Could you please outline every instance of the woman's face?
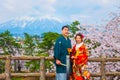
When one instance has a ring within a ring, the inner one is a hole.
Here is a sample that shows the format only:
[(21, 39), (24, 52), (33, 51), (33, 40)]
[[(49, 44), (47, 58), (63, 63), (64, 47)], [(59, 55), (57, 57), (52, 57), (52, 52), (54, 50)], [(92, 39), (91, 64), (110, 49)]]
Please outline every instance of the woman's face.
[(81, 43), (82, 41), (81, 37), (80, 36), (76, 36), (75, 41), (76, 39), (76, 43)]

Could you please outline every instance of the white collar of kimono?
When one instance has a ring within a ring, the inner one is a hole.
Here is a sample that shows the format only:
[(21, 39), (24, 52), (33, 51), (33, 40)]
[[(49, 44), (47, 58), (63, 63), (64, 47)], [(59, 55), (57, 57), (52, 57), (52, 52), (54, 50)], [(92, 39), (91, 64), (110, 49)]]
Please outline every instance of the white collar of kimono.
[(77, 49), (83, 45), (83, 42), (82, 42), (78, 44), (76, 44), (76, 50), (79, 50)]

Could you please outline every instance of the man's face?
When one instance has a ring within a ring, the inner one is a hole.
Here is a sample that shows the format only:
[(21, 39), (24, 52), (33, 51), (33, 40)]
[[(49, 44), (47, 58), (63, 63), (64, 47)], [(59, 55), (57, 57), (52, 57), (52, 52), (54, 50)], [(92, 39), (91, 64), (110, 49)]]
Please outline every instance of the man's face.
[(67, 37), (69, 33), (69, 29), (68, 28), (64, 28), (62, 31), (63, 36)]

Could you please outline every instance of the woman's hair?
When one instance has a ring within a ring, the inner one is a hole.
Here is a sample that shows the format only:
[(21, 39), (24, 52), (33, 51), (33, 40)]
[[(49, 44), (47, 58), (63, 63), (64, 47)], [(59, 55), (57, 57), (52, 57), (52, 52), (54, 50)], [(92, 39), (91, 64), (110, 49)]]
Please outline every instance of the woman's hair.
[(78, 33), (75, 35), (75, 40), (77, 36), (80, 36), (83, 41), (84, 36), (82, 35), (84, 34)]

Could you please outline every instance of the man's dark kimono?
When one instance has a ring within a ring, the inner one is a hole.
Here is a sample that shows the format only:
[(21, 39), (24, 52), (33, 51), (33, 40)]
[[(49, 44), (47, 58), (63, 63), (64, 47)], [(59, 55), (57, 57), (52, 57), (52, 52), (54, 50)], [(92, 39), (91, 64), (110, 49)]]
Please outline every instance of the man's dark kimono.
[[(54, 55), (55, 61), (57, 59), (61, 61), (61, 63), (66, 64), (66, 55), (68, 55), (68, 53), (67, 48), (71, 48), (71, 42), (69, 38), (65, 38), (64, 36), (60, 36), (57, 40), (54, 47)], [(59, 73), (66, 73), (66, 66), (60, 65), (56, 65), (56, 72)]]

